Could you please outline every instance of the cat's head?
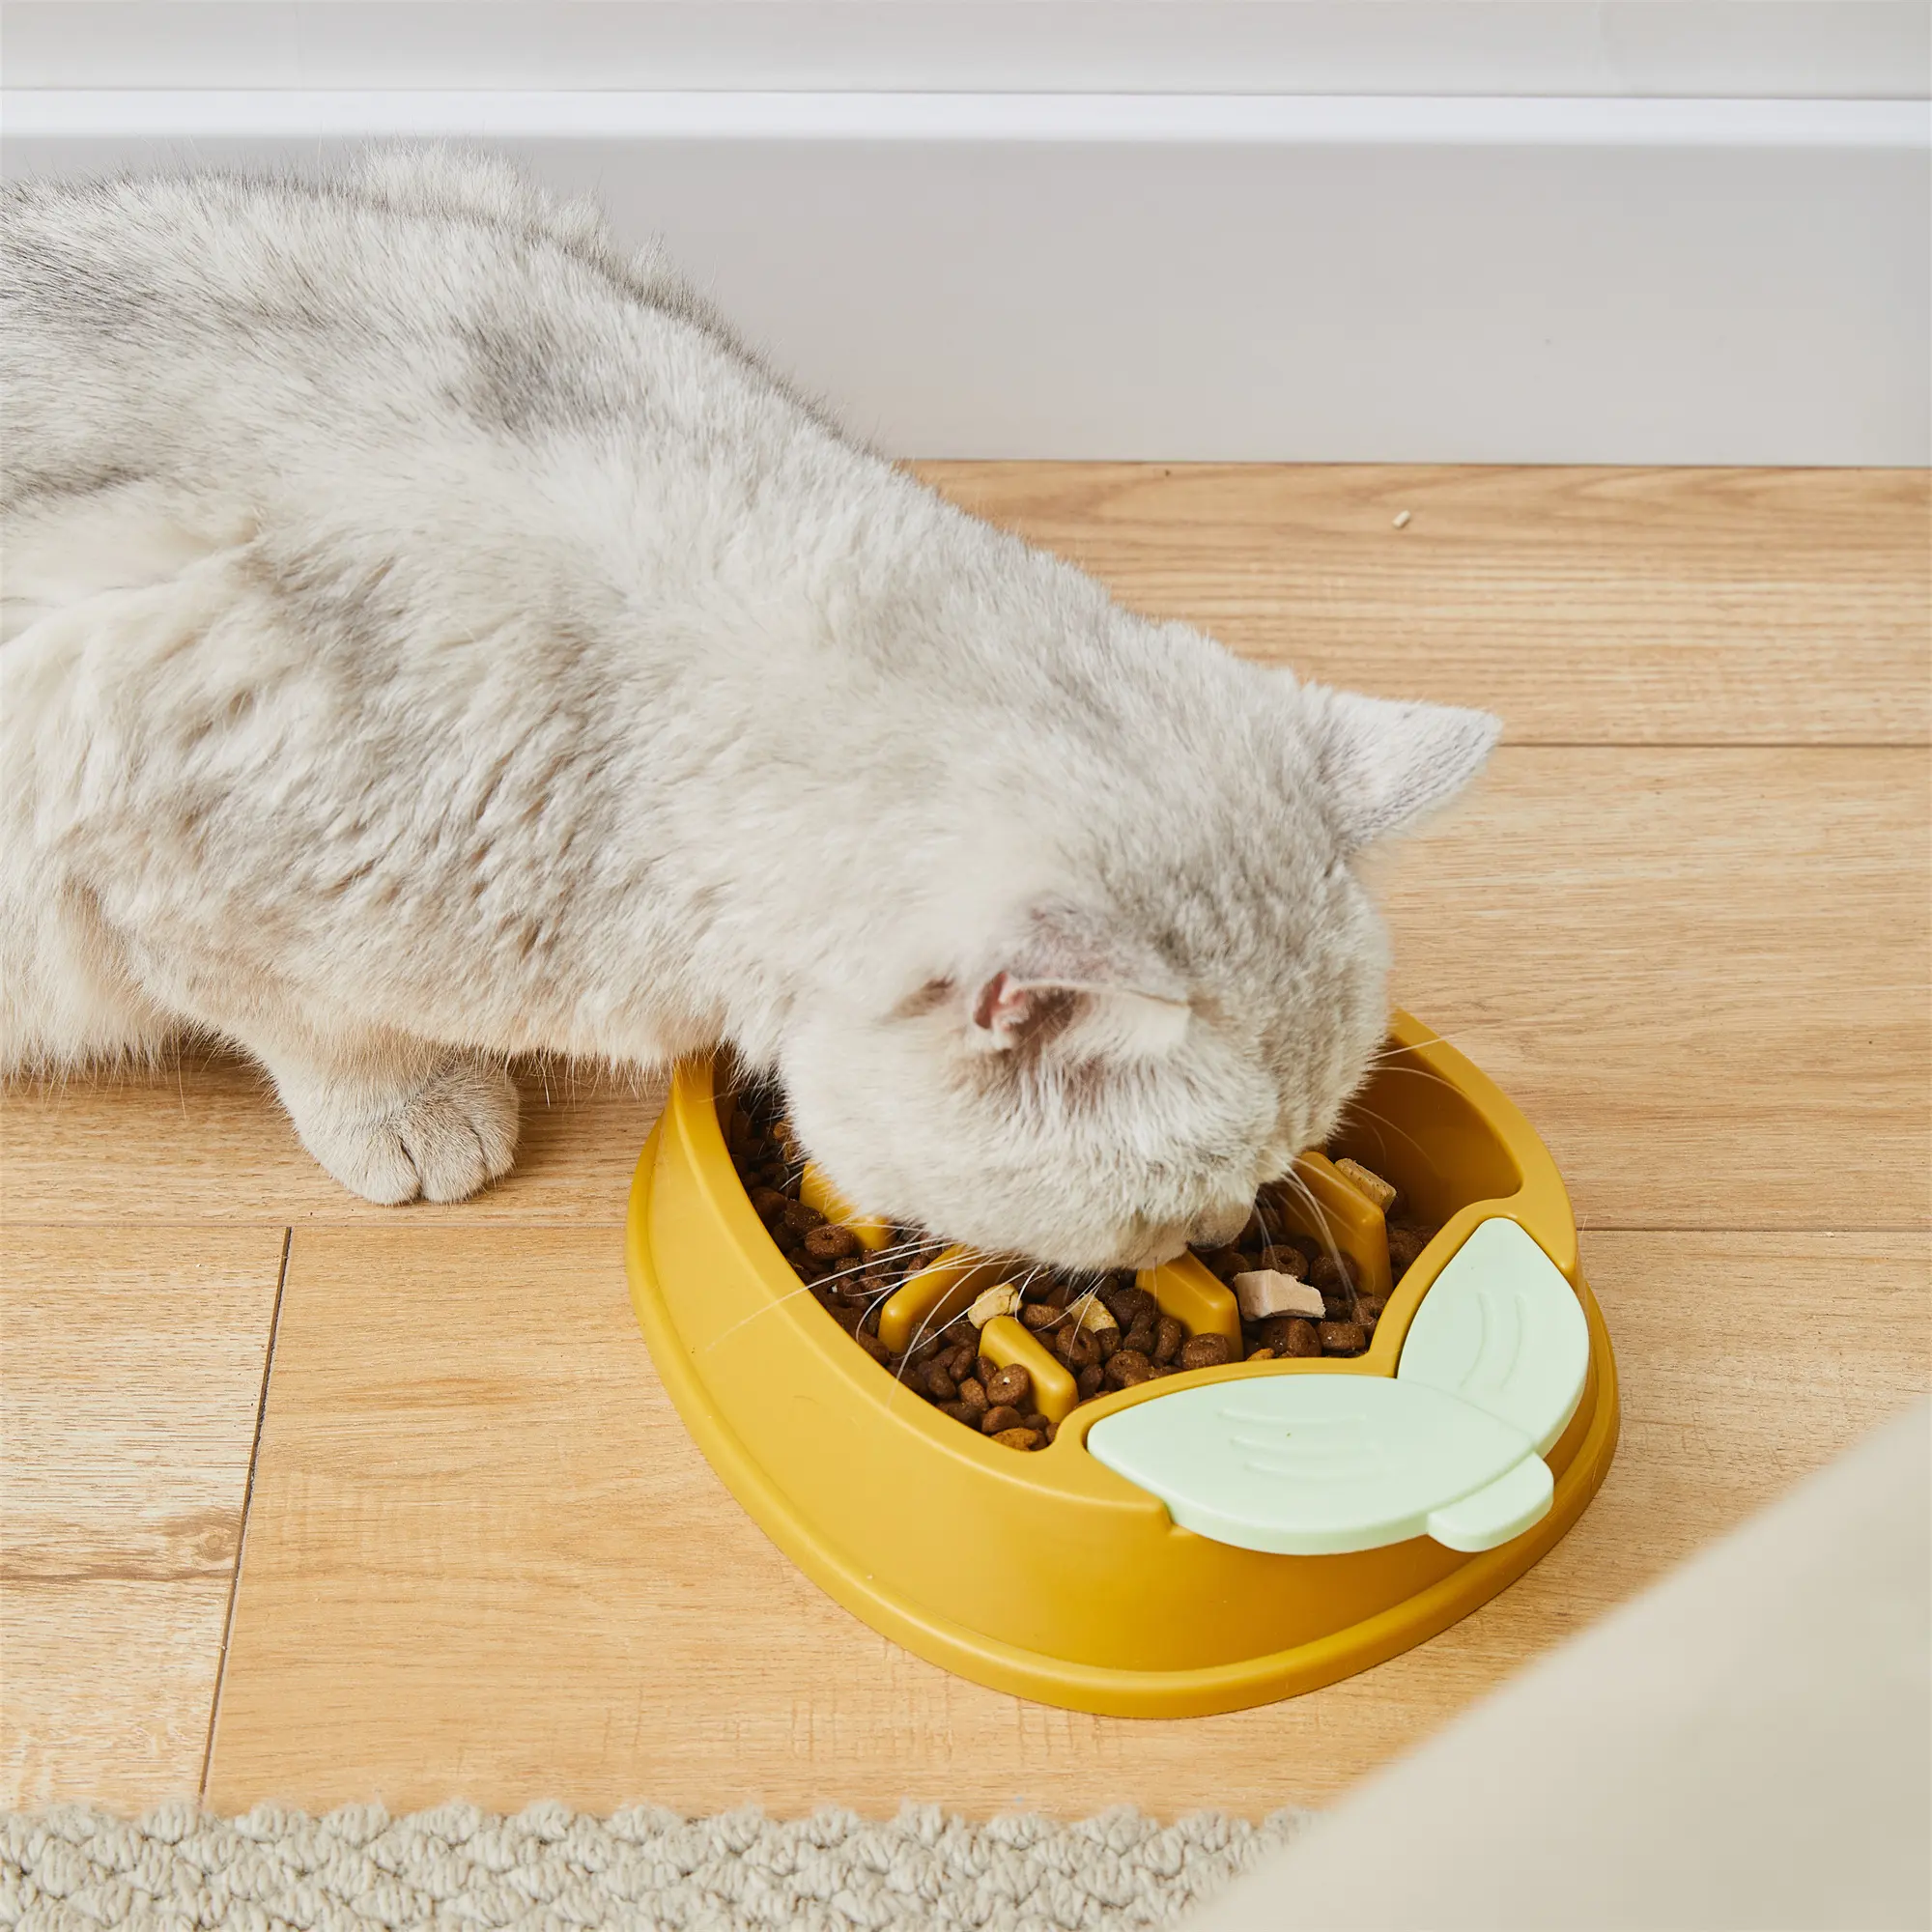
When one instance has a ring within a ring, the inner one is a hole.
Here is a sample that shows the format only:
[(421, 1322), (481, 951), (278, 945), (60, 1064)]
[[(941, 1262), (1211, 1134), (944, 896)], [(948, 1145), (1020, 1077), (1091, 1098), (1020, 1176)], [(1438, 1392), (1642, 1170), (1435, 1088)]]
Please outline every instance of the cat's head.
[(1357, 868), (1364, 848), (1409, 826), (1463, 787), (1483, 764), (1499, 727), (1486, 713), (1366, 698), (1235, 666), (1253, 702), (1178, 729), (1148, 775), (1070, 754), (1043, 784), (1015, 781), (1008, 807), (944, 884), (956, 930), (923, 932), (894, 986), (817, 1007), (786, 1040), (780, 1067), (799, 1134), (838, 1185), (864, 1208), (995, 1253), (1026, 1254), (1070, 1268), (1151, 1264), (1192, 1241), (1227, 1240), (1246, 1218), (1257, 1188), (1331, 1131), (1385, 1036), (1387, 942)]

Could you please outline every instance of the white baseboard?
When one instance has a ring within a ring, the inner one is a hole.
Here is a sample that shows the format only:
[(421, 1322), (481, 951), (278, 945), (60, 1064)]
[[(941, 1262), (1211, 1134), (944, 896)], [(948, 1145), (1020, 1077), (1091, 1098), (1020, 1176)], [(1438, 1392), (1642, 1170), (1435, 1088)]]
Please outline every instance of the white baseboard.
[(625, 234), (664, 233), (682, 264), (774, 358), (891, 451), (913, 454), (1252, 460), (1920, 465), (1932, 460), (1932, 108), (1916, 101), (583, 92), (45, 91), (5, 97), (5, 159), (9, 174), (159, 165), (327, 164), (365, 139), (443, 136), (501, 147), (561, 188), (597, 193)]
[(727, 92), (1022, 93), (1876, 99), (1922, 97), (1932, 63), (1932, 7), (1924, 0), (0, 0), (10, 85), (18, 88), (690, 90)]

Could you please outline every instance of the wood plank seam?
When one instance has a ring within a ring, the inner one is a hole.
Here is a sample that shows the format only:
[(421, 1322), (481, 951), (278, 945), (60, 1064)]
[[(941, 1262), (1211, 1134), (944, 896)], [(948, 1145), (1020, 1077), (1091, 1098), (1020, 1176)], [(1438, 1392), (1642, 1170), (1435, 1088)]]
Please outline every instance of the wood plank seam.
[(234, 1560), (232, 1568), (197, 1792), (198, 1799), (205, 1804), (241, 1578), (261, 1450), (265, 1419), (292, 1248), (293, 1227), (283, 1227), (284, 1238), (264, 1360)]

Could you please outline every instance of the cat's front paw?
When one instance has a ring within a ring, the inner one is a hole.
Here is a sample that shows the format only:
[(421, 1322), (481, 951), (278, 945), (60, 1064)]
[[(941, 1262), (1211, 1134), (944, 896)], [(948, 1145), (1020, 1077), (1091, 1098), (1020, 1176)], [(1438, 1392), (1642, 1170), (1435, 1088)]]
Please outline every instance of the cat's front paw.
[(328, 1083), (278, 1083), (298, 1134), (315, 1158), (346, 1187), (373, 1202), (392, 1206), (419, 1199), (447, 1203), (466, 1199), (511, 1168), (517, 1143), (519, 1112), (518, 1089), (502, 1067), (468, 1054), (451, 1054), (438, 1061), (426, 1075), (391, 1093), (375, 1092), (366, 1077)]

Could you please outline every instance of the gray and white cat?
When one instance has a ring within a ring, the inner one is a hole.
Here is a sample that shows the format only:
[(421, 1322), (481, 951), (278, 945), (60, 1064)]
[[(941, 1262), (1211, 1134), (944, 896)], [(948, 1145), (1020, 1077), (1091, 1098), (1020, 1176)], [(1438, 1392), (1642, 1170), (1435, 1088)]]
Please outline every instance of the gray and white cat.
[(646, 1065), (726, 1042), (783, 1080), (799, 1133), (850, 1198), (901, 1221), (1072, 1266), (1141, 1263), (1233, 1228), (1261, 1183), (1329, 1130), (1382, 1037), (1386, 944), (1355, 862), (1471, 779), (1497, 731), (1486, 714), (1356, 697), (1242, 663), (1196, 631), (1129, 614), (1083, 573), (967, 516), (849, 440), (757, 363), (655, 257), (621, 253), (593, 210), (551, 202), (498, 164), (434, 151), (380, 154), (332, 183), (198, 178), (10, 187), (5, 201), (4, 839), (0, 877), (0, 1062), (14, 1069), (153, 1052), (187, 1030), (236, 1041), (267, 1068), (305, 1146), (345, 1185), (377, 1202), (461, 1199), (510, 1167), (518, 1126), (508, 1058), (532, 1051)]

